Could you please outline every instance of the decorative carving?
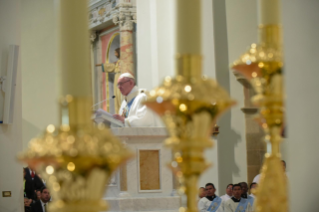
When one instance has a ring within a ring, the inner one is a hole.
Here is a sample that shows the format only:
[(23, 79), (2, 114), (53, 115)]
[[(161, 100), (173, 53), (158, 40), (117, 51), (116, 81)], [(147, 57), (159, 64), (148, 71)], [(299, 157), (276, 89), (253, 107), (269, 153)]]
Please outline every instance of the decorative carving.
[(89, 22), (90, 28), (92, 28), (96, 26), (111, 20), (112, 7), (113, 3), (111, 0), (107, 0), (104, 4), (97, 6), (90, 10), (89, 15)]
[(91, 31), (90, 36), (91, 43), (92, 42), (94, 42), (97, 37), (96, 31)]
[[(97, 4), (92, 3), (91, 9), (89, 13), (89, 20), (90, 28), (92, 28), (111, 20), (112, 18), (114, 24), (119, 24), (121, 30), (132, 30), (133, 28), (133, 23), (136, 23), (136, 6), (131, 3), (130, 0), (107, 0), (103, 3), (100, 1), (96, 1), (99, 3)], [(95, 8), (94, 5), (98, 5)]]
[(121, 31), (128, 30), (130, 31), (133, 30), (133, 23), (136, 23), (137, 21), (136, 11), (135, 6), (134, 6), (130, 3), (124, 2), (120, 2), (116, 7), (117, 10), (118, 8), (118, 11), (114, 11), (113, 16), (113, 23), (117, 25), (118, 23)]

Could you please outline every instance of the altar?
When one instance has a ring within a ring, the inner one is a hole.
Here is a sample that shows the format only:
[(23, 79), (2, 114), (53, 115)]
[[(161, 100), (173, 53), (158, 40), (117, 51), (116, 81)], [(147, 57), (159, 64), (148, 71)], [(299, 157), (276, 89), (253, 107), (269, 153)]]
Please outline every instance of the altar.
[(113, 128), (111, 129), (114, 135), (118, 137), (130, 150), (134, 152), (135, 157), (122, 167), (114, 175), (109, 183), (107, 191), (104, 198), (109, 204), (109, 211), (177, 211), (181, 204), (181, 197), (175, 195), (174, 186), (174, 180), (172, 172), (168, 169), (166, 164), (171, 161), (172, 155), (171, 150), (164, 147), (163, 145), (163, 141), (167, 136), (166, 128), (156, 127), (154, 128)]

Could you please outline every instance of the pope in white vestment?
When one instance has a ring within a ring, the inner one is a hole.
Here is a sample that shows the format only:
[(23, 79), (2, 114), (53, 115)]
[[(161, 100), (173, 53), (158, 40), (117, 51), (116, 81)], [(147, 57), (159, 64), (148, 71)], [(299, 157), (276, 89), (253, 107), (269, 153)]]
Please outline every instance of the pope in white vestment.
[(156, 127), (163, 126), (162, 123), (155, 113), (141, 103), (148, 99), (144, 89), (139, 89), (135, 84), (135, 80), (133, 76), (129, 73), (123, 73), (119, 78), (117, 84), (120, 91), (125, 98), (122, 102), (121, 106), (119, 110), (119, 114), (112, 115), (114, 118), (119, 120), (123, 122), (126, 127)]

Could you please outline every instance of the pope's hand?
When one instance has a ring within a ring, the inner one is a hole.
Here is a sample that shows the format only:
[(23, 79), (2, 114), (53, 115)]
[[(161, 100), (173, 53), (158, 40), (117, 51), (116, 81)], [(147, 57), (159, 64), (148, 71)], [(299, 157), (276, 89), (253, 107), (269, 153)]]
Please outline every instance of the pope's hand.
[(118, 120), (119, 120), (124, 123), (124, 119), (126, 119), (124, 117), (117, 114), (114, 114), (113, 117), (114, 118)]

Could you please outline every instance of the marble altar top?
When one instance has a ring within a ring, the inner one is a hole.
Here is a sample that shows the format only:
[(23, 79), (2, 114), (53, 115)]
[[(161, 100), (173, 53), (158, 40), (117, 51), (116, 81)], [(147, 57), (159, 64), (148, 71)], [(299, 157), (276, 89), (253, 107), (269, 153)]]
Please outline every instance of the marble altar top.
[(119, 127), (113, 127), (115, 128), (111, 128), (111, 130), (115, 136), (122, 137), (128, 137), (126, 136), (134, 137), (134, 136), (138, 137), (145, 136), (150, 137), (148, 136), (164, 137), (168, 136), (167, 131), (165, 127), (143, 127), (139, 128)]

